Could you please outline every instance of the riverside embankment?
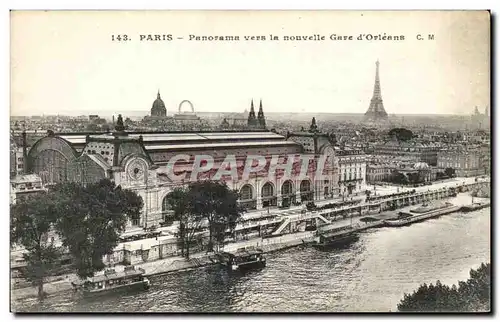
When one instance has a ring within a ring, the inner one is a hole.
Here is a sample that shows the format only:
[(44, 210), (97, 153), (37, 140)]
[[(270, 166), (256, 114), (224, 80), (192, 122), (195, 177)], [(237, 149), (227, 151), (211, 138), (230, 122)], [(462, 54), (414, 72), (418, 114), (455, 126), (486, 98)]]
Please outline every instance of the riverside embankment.
[[(179, 256), (166, 258), (159, 260), (144, 262), (137, 265), (146, 270), (146, 275), (151, 276), (164, 274), (206, 266), (213, 264), (209, 256), (213, 254), (203, 252), (194, 254), (187, 260)], [(266, 253), (272, 252), (300, 245), (311, 241), (315, 232), (299, 232), (297, 233), (283, 235), (265, 239), (259, 238), (232, 243), (225, 246), (224, 250), (230, 252), (234, 251), (240, 248), (252, 246), (261, 248)], [(374, 222), (364, 222), (359, 220), (362, 218), (361, 213), (357, 216), (336, 220), (323, 229), (331, 230), (351, 225), (354, 225), (356, 231), (361, 231), (380, 226), (382, 220), (393, 217), (397, 211), (383, 211), (379, 213), (364, 214), (379, 220)], [(71, 282), (77, 279), (76, 275), (70, 274), (65, 276), (53, 277), (44, 287), (46, 293), (53, 294), (71, 290)], [(37, 292), (36, 288), (32, 287), (16, 288), (16, 285), (11, 284), (11, 297), (13, 301), (31, 297), (36, 297)], [(461, 194), (454, 198), (448, 198), (451, 202), (465, 204), (470, 203), (470, 196)], [(412, 206), (400, 207), (405, 204), (397, 202), (396, 206), (399, 210), (412, 208)], [(435, 199), (441, 196), (445, 198), (448, 195), (437, 193)], [(381, 202), (389, 202), (392, 200), (386, 198)], [(432, 190), (428, 189), (425, 195), (429, 195)], [(420, 191), (419, 196), (423, 195)]]
[(398, 228), (380, 227), (362, 232), (358, 241), (344, 248), (324, 251), (303, 245), (267, 254), (267, 266), (263, 269), (252, 270), (244, 274), (232, 273), (214, 266), (150, 276), (151, 287), (150, 291), (117, 295), (96, 299), (83, 299), (64, 292), (52, 294), (44, 301), (40, 302), (35, 298), (12, 302), (12, 310), (19, 312), (338, 312), (381, 312), (396, 311), (396, 306), (405, 293), (410, 293), (424, 283), (435, 283), (438, 279), (444, 284), (449, 285), (468, 279), (470, 269), (490, 260), (490, 208), (486, 208), (472, 212), (459, 212), (407, 226)]

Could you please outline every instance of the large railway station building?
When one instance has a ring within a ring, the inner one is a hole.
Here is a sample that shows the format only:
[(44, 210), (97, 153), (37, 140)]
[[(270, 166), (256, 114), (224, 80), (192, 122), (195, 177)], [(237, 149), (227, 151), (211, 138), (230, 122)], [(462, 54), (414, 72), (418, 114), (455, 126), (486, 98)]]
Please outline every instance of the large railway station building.
[[(49, 133), (35, 142), (26, 155), (27, 172), (39, 175), (45, 185), (67, 182), (91, 183), (107, 177), (124, 188), (133, 190), (144, 199), (144, 207), (140, 220), (129, 223), (130, 228), (135, 226), (146, 228), (170, 221), (172, 213), (169, 209), (167, 195), (176, 187), (185, 185), (192, 181), (208, 179), (225, 181), (229, 187), (240, 192), (240, 203), (248, 209), (261, 209), (287, 206), (317, 200), (327, 199), (339, 196), (339, 165), (331, 137), (318, 131), (280, 134), (260, 129), (241, 131), (211, 132), (126, 132), (119, 121), (113, 133)], [(264, 167), (245, 176), (245, 167), (253, 166), (251, 156), (262, 156), (265, 160)], [(227, 166), (227, 159), (233, 160), (236, 175), (217, 175), (220, 169)], [(214, 166), (203, 168), (203, 159), (198, 156), (208, 157)], [(274, 162), (274, 172), (270, 171), (273, 167), (273, 157), (279, 165), (290, 164), (288, 172)]]

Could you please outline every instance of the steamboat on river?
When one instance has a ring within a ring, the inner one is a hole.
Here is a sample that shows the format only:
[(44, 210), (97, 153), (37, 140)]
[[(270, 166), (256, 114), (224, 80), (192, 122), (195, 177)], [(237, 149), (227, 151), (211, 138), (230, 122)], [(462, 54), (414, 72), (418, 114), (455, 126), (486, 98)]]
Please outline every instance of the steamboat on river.
[(398, 227), (412, 224), (413, 223), (422, 221), (431, 218), (436, 217), (458, 211), (462, 208), (460, 207), (448, 202), (443, 203), (429, 204), (424, 204), (423, 206), (413, 209), (409, 211), (403, 211), (399, 212), (398, 217), (392, 219), (388, 219), (384, 220), (384, 225), (392, 227)]
[(317, 249), (322, 250), (328, 250), (334, 248), (340, 248), (345, 247), (359, 240), (359, 235), (355, 232), (351, 231), (343, 233), (334, 235), (320, 235), (317, 239), (313, 241), (312, 246)]
[(261, 268), (266, 266), (266, 259), (263, 254), (264, 253), (262, 249), (251, 247), (247, 247), (238, 249), (235, 253), (223, 252), (216, 254), (216, 258), (221, 265), (225, 266), (228, 270), (233, 271), (243, 271), (254, 268)]
[(145, 272), (143, 268), (136, 268), (133, 266), (126, 266), (122, 272), (117, 272), (113, 269), (109, 269), (105, 270), (104, 274), (89, 278), (82, 283), (72, 283), (73, 289), (74, 291), (82, 294), (86, 297), (93, 296), (104, 295), (121, 291), (140, 290), (148, 290), (150, 286), (150, 281), (144, 276)]

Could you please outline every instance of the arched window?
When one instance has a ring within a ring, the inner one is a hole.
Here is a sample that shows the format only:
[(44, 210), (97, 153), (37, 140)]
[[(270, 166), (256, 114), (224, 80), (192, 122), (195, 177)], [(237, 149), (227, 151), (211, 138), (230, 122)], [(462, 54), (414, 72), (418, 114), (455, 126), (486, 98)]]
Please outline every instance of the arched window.
[(263, 208), (274, 206), (278, 205), (277, 204), (277, 199), (274, 194), (275, 194), (274, 188), (272, 184), (270, 182), (266, 182), (268, 183), (264, 184), (261, 190), (262, 204)]
[(293, 191), (292, 181), (288, 180), (283, 183), (281, 188), (282, 202), (282, 206), (284, 207), (288, 207), (293, 203), (295, 202), (295, 195)]
[(262, 197), (264, 198), (268, 198), (273, 196), (274, 194), (274, 190), (272, 184), (268, 182), (262, 188)]
[(257, 205), (257, 203), (254, 197), (252, 185), (246, 184), (240, 189), (240, 199), (241, 203), (240, 204), (243, 208), (250, 209), (256, 209)]
[(240, 199), (243, 200), (249, 200), (253, 199), (253, 190), (251, 186), (247, 184), (243, 186), (240, 191)]
[(300, 191), (303, 192), (309, 192), (311, 189), (311, 184), (309, 180), (303, 180), (300, 185)]
[(287, 180), (289, 181), (284, 182), (282, 186), (281, 193), (284, 197), (285, 196), (289, 195), (293, 193), (292, 186), (292, 185), (291, 181)]
[(303, 180), (300, 185), (301, 200), (302, 202), (307, 201), (312, 201), (313, 199), (313, 193), (311, 190), (311, 182), (308, 180)]
[(162, 203), (162, 222), (163, 222), (162, 226), (168, 226), (172, 224), (174, 220), (174, 212), (171, 205), (169, 201), (170, 200), (168, 195), (167, 195), (163, 198)]

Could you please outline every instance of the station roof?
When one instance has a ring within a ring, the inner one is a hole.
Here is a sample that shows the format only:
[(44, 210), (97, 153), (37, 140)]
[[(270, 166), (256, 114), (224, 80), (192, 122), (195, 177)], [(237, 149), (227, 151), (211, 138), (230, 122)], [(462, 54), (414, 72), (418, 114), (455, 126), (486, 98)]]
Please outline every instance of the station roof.
[[(276, 133), (270, 132), (169, 132), (144, 133), (136, 132), (134, 133), (127, 133), (127, 137), (133, 139), (139, 139), (142, 135), (143, 143), (146, 145), (159, 142), (177, 142), (179, 143), (187, 141), (201, 141), (205, 142), (214, 141), (232, 141), (275, 140), (285, 140), (285, 137)], [(72, 144), (85, 144), (87, 133), (85, 134), (62, 133), (57, 135)], [(113, 139), (113, 133), (95, 133), (88, 136), (91, 138)]]
[(209, 143), (189, 144), (173, 144), (151, 145), (146, 145), (145, 147), (147, 151), (162, 150), (168, 151), (171, 150), (175, 151), (181, 149), (193, 149), (228, 148), (235, 147), (233, 148), (244, 147), (252, 147), (263, 146), (267, 147), (282, 146), (298, 146), (298, 144), (294, 142), (288, 141), (255, 141), (253, 142), (223, 142)]
[[(138, 140), (141, 138), (146, 151), (167, 151), (189, 149), (211, 149), (236, 147), (279, 146), (301, 146), (293, 141), (287, 141), (284, 136), (273, 132), (264, 131), (228, 132), (205, 132), (149, 132), (145, 133), (137, 132), (131, 132), (120, 138), (132, 140)], [(91, 139), (99, 139), (110, 140), (114, 139), (113, 133), (61, 133), (57, 135), (71, 144), (77, 151), (81, 151), (86, 144), (87, 136)]]

